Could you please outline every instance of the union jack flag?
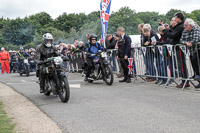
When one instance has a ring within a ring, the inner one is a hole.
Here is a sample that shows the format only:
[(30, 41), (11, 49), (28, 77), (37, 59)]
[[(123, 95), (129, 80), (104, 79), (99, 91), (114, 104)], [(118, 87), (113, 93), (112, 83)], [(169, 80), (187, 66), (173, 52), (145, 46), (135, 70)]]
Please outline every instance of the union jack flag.
[(103, 44), (104, 48), (105, 46), (105, 42), (107, 29), (108, 25), (110, 10), (111, 4), (111, 0), (101, 0), (100, 7), (101, 24), (101, 37)]
[(133, 71), (133, 62), (134, 62), (133, 58), (128, 58), (129, 66), (128, 64), (129, 73), (130, 75)]

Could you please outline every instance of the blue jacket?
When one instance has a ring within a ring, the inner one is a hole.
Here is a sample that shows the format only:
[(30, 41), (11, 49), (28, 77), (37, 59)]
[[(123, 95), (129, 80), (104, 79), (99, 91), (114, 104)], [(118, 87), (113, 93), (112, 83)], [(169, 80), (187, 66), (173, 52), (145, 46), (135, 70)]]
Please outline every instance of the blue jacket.
[[(91, 45), (89, 42), (87, 48), (86, 46), (86, 51), (92, 54), (95, 54), (99, 51), (97, 50), (102, 50), (103, 52), (104, 48), (105, 47), (103, 47), (98, 43), (94, 44), (96, 45)], [(94, 56), (94, 58), (95, 58), (95, 57)]]

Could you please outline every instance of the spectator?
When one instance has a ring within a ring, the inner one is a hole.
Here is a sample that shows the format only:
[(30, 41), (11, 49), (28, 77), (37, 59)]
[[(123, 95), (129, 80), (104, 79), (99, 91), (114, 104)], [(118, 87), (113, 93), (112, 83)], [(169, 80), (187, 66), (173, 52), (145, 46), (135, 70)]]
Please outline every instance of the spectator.
[(63, 41), (59, 41), (58, 44), (60, 48), (60, 52), (62, 53), (62, 51), (64, 43), (61, 42)]
[(114, 33), (115, 40), (117, 41), (116, 44), (115, 49), (117, 49), (118, 50), (117, 55), (117, 59), (119, 67), (119, 73), (117, 73), (117, 77), (120, 78), (124, 76), (123, 74), (123, 70), (122, 66), (120, 62), (121, 59), (119, 58), (121, 57), (120, 54), (123, 53), (123, 48), (122, 47), (124, 43), (124, 41), (118, 33), (116, 33), (118, 32)]
[[(167, 29), (164, 29), (163, 32), (168, 38), (172, 39), (172, 45), (175, 45), (180, 43), (180, 39), (182, 35), (182, 33), (184, 30), (184, 17), (183, 13), (178, 12), (178, 13), (175, 14), (175, 20), (177, 24), (174, 28), (169, 30), (169, 28), (167, 25)], [(181, 47), (176, 47), (177, 58), (178, 62), (179, 75), (184, 79), (188, 78), (186, 67), (186, 63), (185, 56), (181, 49), (179, 48)], [(184, 86), (185, 80), (182, 80), (182, 83), (176, 86), (178, 88), (182, 88)], [(190, 85), (188, 81), (185, 86), (186, 87), (190, 87)]]
[(144, 46), (144, 40), (147, 40), (147, 37), (145, 37), (142, 31), (144, 24), (143, 23), (138, 25), (138, 29), (141, 35), (140, 37), (141, 45), (142, 46)]
[[(200, 41), (200, 33), (199, 29), (195, 26), (195, 22), (191, 19), (187, 18), (184, 24), (184, 30), (181, 37), (180, 43), (181, 43), (188, 46), (190, 51), (190, 58), (191, 62), (194, 72), (195, 76), (194, 79), (199, 80), (200, 80), (200, 54), (199, 56), (200, 52), (200, 48), (199, 45), (196, 44)], [(200, 88), (200, 81), (197, 87), (198, 88)]]
[(74, 39), (74, 44), (75, 42), (78, 43), (78, 39), (76, 39), (78, 38)]
[(159, 25), (159, 26), (163, 26), (163, 24), (162, 20), (158, 19), (157, 21)]
[[(159, 65), (161, 69), (160, 68), (161, 72), (157, 75), (164, 77), (168, 77), (167, 74), (168, 76), (167, 71), (167, 65), (169, 65), (170, 71), (170, 77), (173, 77), (173, 72), (172, 57), (170, 57), (170, 55), (168, 51), (166, 46), (164, 46), (163, 45), (162, 50), (163, 55), (159, 63)], [(164, 27), (166, 26), (159, 26), (158, 29), (158, 33), (159, 33), (161, 37), (159, 41), (155, 44), (158, 45), (171, 44), (171, 42), (172, 40), (167, 37), (162, 31), (167, 28)], [(161, 78), (161, 82), (159, 83), (160, 85), (165, 84), (166, 84), (167, 80), (167, 78)]]
[(61, 53), (62, 54), (66, 56), (67, 54), (68, 49), (66, 44), (62, 44), (62, 48), (63, 46)]
[(82, 41), (79, 42), (79, 47), (80, 51), (84, 51), (85, 49), (85, 47)]
[(175, 22), (175, 17), (173, 17), (170, 22), (170, 29), (172, 29), (173, 30), (177, 24), (176, 20)]
[[(146, 64), (146, 75), (153, 76), (155, 77), (148, 77), (146, 78), (147, 82), (152, 82), (156, 80), (155, 75), (156, 77), (156, 70), (154, 64), (154, 57), (156, 54), (156, 59), (158, 54), (159, 54), (158, 50), (154, 51), (153, 49), (155, 48), (147, 47), (146, 50), (145, 60)], [(151, 26), (149, 24), (145, 24), (143, 27), (142, 31), (144, 36), (145, 36), (144, 45), (145, 46), (152, 46), (152, 45), (154, 46), (159, 39), (156, 33), (152, 30), (151, 31)], [(154, 53), (155, 52), (157, 53)]]
[(68, 66), (68, 70), (70, 70), (70, 72), (74, 72), (74, 69), (72, 63), (72, 48), (71, 44), (67, 44), (67, 55), (69, 59), (70, 60), (68, 65), (66, 66)]
[(106, 42), (105, 45), (106, 43), (106, 48), (111, 50), (112, 52), (112, 54), (109, 59), (111, 64), (112, 68), (113, 71), (117, 71), (116, 56), (117, 55), (116, 51), (114, 51), (116, 43), (116, 41), (114, 37), (110, 34), (108, 34), (105, 41)]
[(114, 37), (110, 34), (108, 34), (105, 41), (106, 47), (108, 49), (115, 49), (116, 41)]
[(131, 38), (127, 35), (125, 33), (125, 29), (123, 27), (119, 27), (117, 30), (118, 34), (121, 36), (124, 41), (124, 42), (121, 48), (117, 50), (122, 53), (120, 53), (120, 57), (118, 57), (122, 60), (120, 62), (122, 66), (124, 74), (124, 79), (119, 81), (120, 82), (122, 82), (131, 83), (131, 79), (129, 73), (128, 75), (129, 70), (128, 67), (129, 63), (128, 62), (128, 58), (130, 58), (131, 52)]
[(73, 52), (74, 53), (79, 50), (79, 44), (76, 40), (74, 43)]

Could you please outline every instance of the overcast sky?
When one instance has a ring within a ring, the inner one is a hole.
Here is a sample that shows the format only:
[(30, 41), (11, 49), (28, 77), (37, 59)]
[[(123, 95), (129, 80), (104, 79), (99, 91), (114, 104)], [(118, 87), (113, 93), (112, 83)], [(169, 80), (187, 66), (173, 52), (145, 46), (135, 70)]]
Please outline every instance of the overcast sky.
[[(64, 12), (71, 13), (78, 13), (83, 12), (88, 14), (90, 12), (99, 10), (100, 6), (100, 0), (0, 0), (0, 16), (12, 18), (29, 16), (30, 15), (38, 13), (42, 11), (44, 11), (48, 13), (54, 18), (58, 17), (60, 15)], [(129, 8), (136, 10), (136, 12), (147, 11), (155, 11), (161, 13), (159, 14), (163, 14), (170, 10), (171, 8), (185, 10), (183, 11), (190, 12), (196, 9), (200, 9), (200, 0), (147, 0), (112, 0), (111, 9), (111, 11), (116, 11), (122, 7), (125, 6), (131, 7)]]

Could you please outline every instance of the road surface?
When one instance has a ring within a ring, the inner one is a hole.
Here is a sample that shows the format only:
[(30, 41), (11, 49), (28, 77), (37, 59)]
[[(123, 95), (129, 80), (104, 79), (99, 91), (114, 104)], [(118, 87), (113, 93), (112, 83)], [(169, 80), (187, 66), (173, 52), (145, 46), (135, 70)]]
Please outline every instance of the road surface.
[(166, 88), (153, 84), (145, 83), (140, 80), (130, 84), (122, 83), (118, 83), (119, 79), (115, 79), (113, 86), (107, 86), (104, 82), (100, 81), (95, 82), (92, 84), (84, 82), (80, 74), (69, 74), (69, 81), (71, 88), (71, 97), (68, 103), (62, 103), (58, 97), (52, 96), (47, 97), (39, 93), (39, 85), (36, 83), (37, 79), (33, 73), (28, 77), (24, 76), (20, 78), (19, 74), (0, 75), (0, 82), (8, 85), (18, 92), (22, 94), (32, 101), (37, 106), (53, 120), (57, 123), (64, 133), (162, 133), (196, 133), (200, 132), (200, 92), (188, 90), (184, 91), (172, 87)]

